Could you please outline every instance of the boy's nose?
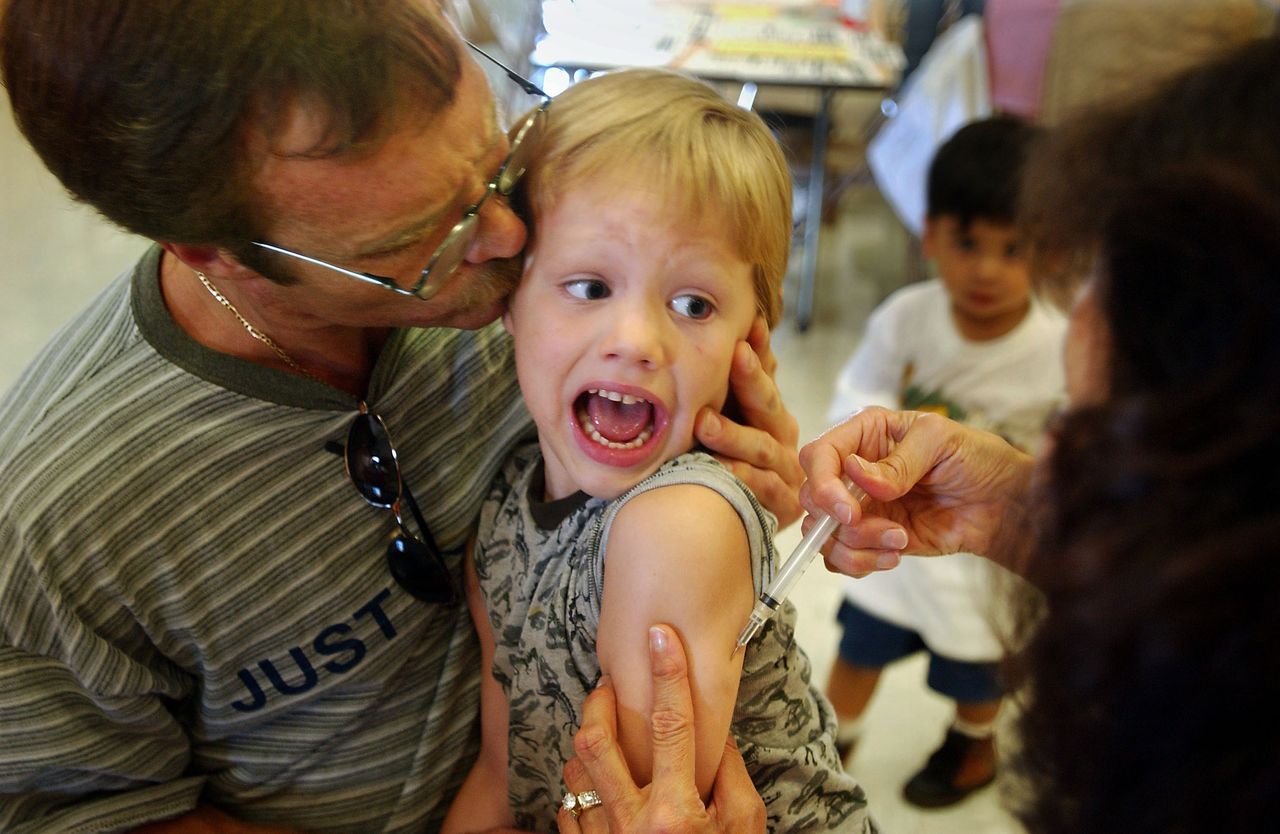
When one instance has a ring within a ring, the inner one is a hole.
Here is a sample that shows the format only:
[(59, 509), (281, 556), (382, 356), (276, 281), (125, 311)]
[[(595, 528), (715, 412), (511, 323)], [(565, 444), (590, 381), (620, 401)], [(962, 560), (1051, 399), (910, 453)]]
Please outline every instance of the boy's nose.
[(981, 279), (988, 280), (998, 277), (1004, 265), (1004, 259), (998, 254), (985, 253), (979, 255), (977, 261), (976, 270), (977, 276)]
[(607, 358), (640, 364), (648, 368), (660, 367), (666, 362), (669, 352), (667, 345), (666, 331), (669, 326), (664, 310), (655, 310), (651, 304), (624, 304), (616, 305), (612, 318), (608, 321), (602, 343), (602, 351)]

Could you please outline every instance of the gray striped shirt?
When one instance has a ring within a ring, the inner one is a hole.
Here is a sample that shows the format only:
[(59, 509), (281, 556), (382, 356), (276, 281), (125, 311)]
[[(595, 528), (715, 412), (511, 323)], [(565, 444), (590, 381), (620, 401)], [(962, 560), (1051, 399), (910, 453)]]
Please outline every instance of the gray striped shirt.
[[(418, 831), (436, 828), (478, 747), (478, 651), (465, 605), (429, 606), (406, 595), (390, 578), (383, 555), (395, 523), (390, 513), (364, 504), (346, 479), (341, 458), (325, 450), (326, 441), (342, 441), (357, 409), (351, 397), (325, 385), (213, 352), (192, 341), (166, 313), (157, 283), (160, 251), (154, 248), (58, 334), (0, 404), (0, 831), (101, 832), (122, 830), (211, 801), (243, 819), (321, 832)], [(513, 444), (531, 428), (517, 389), (509, 341), (497, 325), (479, 331), (407, 330), (393, 333), (376, 365), (367, 401), (389, 426), (403, 472), (456, 576), (464, 544), (493, 476)]]

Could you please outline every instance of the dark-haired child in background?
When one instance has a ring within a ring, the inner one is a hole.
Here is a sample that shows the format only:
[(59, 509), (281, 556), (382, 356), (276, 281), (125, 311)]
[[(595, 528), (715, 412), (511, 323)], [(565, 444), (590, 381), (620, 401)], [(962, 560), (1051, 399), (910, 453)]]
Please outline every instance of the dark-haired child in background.
[[(933, 411), (1000, 434), (1024, 450), (1035, 446), (1048, 417), (1064, 398), (1062, 359), (1065, 318), (1031, 293), (1030, 268), (1015, 220), (1023, 164), (1037, 129), (1014, 117), (999, 116), (967, 124), (941, 146), (930, 166), (923, 251), (934, 263), (939, 278), (902, 288), (873, 312), (861, 343), (839, 375), (828, 419), (837, 420), (866, 405)], [(848, 762), (867, 707), (885, 665), (922, 650), (929, 652), (928, 686), (956, 703), (955, 717), (941, 745), (904, 787), (904, 798), (921, 807), (952, 805), (996, 778), (993, 727), (1004, 695), (995, 669), (1003, 654), (992, 592), (998, 566), (969, 553), (929, 559), (904, 559), (896, 569), (847, 582), (838, 616), (844, 632), (827, 691), (840, 717), (840, 744)]]

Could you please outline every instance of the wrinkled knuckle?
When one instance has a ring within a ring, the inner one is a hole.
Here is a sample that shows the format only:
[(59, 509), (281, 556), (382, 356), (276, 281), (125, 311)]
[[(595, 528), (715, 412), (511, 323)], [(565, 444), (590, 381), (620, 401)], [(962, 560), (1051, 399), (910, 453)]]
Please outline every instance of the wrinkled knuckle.
[(768, 474), (766, 487), (769, 495), (776, 500), (783, 501), (793, 501), (798, 491), (798, 484), (791, 483), (778, 472), (770, 471)]
[(916, 420), (916, 425), (931, 434), (942, 434), (948, 432), (953, 423), (947, 418), (939, 414), (931, 412), (925, 412)]
[(585, 762), (597, 762), (610, 750), (611, 742), (609, 735), (601, 728), (593, 726), (583, 726), (574, 736), (574, 749), (577, 756)]
[(690, 721), (686, 716), (676, 710), (661, 708), (656, 708), (653, 713), (651, 719), (653, 738), (655, 746), (675, 746), (683, 743), (688, 739), (690, 732)]
[(805, 472), (797, 455), (789, 455), (787, 461), (787, 471), (789, 476), (784, 479), (789, 486), (794, 490), (805, 480)]

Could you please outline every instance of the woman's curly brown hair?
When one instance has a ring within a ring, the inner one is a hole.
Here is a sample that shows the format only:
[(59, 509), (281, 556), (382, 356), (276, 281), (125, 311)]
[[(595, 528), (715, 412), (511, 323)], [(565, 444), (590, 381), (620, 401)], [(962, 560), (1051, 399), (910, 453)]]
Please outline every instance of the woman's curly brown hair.
[(1084, 254), (1092, 266), (1097, 301), (1111, 339), (1105, 402), (1068, 411), (1055, 429), (1043, 476), (1035, 553), (1028, 574), (1043, 595), (1026, 606), (1021, 628), (1028, 641), (1010, 665), (1024, 695), (1018, 761), (1029, 789), (1020, 815), (1035, 834), (1122, 832), (1126, 834), (1270, 830), (1280, 818), (1280, 724), (1271, 723), (1280, 659), (1280, 115), (1280, 41), (1271, 38), (1172, 81), (1149, 99), (1079, 121), (1052, 138), (1037, 161), (1043, 176), (1027, 194), (1031, 223), (1043, 252)]

